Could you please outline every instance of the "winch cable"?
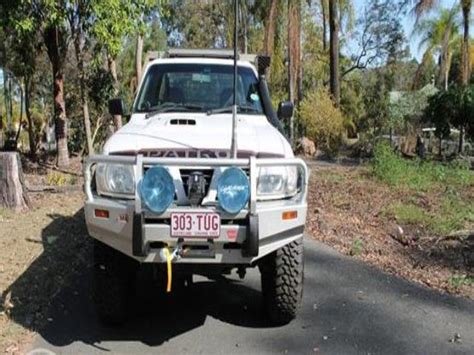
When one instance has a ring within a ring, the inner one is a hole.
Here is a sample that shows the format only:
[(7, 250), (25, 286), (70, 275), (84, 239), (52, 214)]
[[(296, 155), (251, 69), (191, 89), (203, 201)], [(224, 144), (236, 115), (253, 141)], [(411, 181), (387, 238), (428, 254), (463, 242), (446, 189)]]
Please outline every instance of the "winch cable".
[(179, 246), (177, 246), (172, 253), (170, 252), (169, 248), (164, 248), (163, 251), (163, 255), (166, 260), (167, 270), (167, 282), (166, 293), (170, 293), (172, 289), (172, 264), (173, 260), (178, 259), (182, 256), (183, 256), (188, 252), (188, 248), (183, 249)]

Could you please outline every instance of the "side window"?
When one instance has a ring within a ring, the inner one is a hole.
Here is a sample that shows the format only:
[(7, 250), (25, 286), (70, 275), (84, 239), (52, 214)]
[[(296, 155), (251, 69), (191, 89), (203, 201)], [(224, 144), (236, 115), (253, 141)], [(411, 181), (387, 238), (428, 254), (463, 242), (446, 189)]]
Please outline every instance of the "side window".
[(257, 84), (247, 76), (243, 76), (243, 86), (245, 98), (245, 104), (253, 107), (257, 109), (261, 109), (260, 97), (258, 89)]

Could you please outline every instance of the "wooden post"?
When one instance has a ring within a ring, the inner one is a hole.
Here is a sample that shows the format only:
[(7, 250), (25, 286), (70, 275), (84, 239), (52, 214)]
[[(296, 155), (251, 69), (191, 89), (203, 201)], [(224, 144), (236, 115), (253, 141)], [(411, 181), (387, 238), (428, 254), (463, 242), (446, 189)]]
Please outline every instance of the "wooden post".
[(17, 211), (26, 211), (30, 206), (30, 201), (28, 197), (23, 175), (21, 163), (19, 154), (15, 152), (0, 152), (0, 206), (3, 207), (15, 209)]

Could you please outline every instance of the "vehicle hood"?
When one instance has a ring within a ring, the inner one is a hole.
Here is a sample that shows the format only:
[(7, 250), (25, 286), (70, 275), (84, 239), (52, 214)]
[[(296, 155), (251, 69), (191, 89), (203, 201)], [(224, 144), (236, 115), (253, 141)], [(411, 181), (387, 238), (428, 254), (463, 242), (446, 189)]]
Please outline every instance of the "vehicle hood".
[[(112, 136), (106, 143), (104, 147), (104, 154), (142, 154), (146, 156), (169, 157), (209, 157), (224, 158), (230, 156), (230, 151), (232, 131), (232, 115), (227, 113), (223, 114), (207, 115), (203, 113), (164, 113), (147, 118), (142, 114), (132, 116), (130, 122)], [(239, 157), (247, 157), (251, 155), (259, 157), (293, 157), (293, 153), (288, 142), (267, 120), (264, 115), (239, 115), (237, 122), (237, 144)]]

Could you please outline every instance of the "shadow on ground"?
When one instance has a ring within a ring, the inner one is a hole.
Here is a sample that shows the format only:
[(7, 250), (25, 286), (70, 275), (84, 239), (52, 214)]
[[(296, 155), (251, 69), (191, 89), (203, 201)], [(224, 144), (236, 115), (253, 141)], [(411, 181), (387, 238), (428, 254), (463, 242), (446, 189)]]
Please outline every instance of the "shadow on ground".
[(72, 218), (59, 215), (50, 216), (53, 221), (42, 231), (41, 240), (45, 250), (29, 267), (26, 271), (6, 289), (2, 295), (2, 302), (8, 295), (15, 307), (9, 310), (9, 317), (17, 323), (28, 329), (35, 330), (47, 341), (54, 346), (65, 346), (76, 341), (93, 344), (106, 340), (130, 340), (139, 341), (149, 345), (158, 345), (171, 338), (203, 325), (207, 315), (225, 322), (239, 326), (264, 328), (269, 327), (261, 311), (261, 296), (259, 291), (246, 286), (238, 280), (222, 278), (216, 281), (207, 280), (194, 284), (172, 297), (165, 297), (146, 272), (142, 272), (137, 287), (137, 294), (131, 311), (133, 315), (125, 326), (117, 328), (103, 327), (96, 317), (91, 295), (92, 277), (92, 240), (88, 237), (84, 219), (84, 213), (81, 208)]
[[(119, 351), (124, 344), (134, 347), (129, 351), (136, 353), (151, 351), (146, 346), (163, 346), (169, 351), (179, 351), (183, 346), (205, 352), (225, 351), (226, 345), (238, 343), (249, 348), (238, 348), (245, 352), (271, 352), (288, 350), (294, 353), (308, 353), (318, 349), (322, 352), (340, 353), (359, 352), (412, 353), (433, 353), (472, 350), (474, 335), (471, 325), (474, 314), (474, 304), (470, 301), (441, 294), (386, 274), (335, 252), (322, 244), (310, 240), (306, 240), (305, 281), (305, 295), (300, 315), (296, 321), (285, 327), (273, 327), (267, 322), (263, 313), (257, 272), (251, 270), (248, 281), (241, 282), (235, 279), (214, 281), (206, 280), (196, 283), (172, 299), (164, 300), (152, 282), (141, 282), (132, 312), (133, 316), (125, 326), (113, 329), (102, 326), (96, 317), (90, 295), (91, 275), (91, 241), (87, 236), (82, 209), (72, 217), (54, 216), (54, 221), (43, 230), (42, 237), (44, 252), (31, 265), (5, 292), (2, 297), (9, 293), (15, 306), (8, 314), (13, 321), (27, 328), (36, 330), (42, 339), (40, 343), (56, 348), (75, 345), (74, 351), (91, 352), (87, 345), (103, 351)], [(465, 341), (461, 344), (450, 344), (449, 339), (456, 333), (461, 333)], [(171, 341), (179, 337), (179, 345)]]

